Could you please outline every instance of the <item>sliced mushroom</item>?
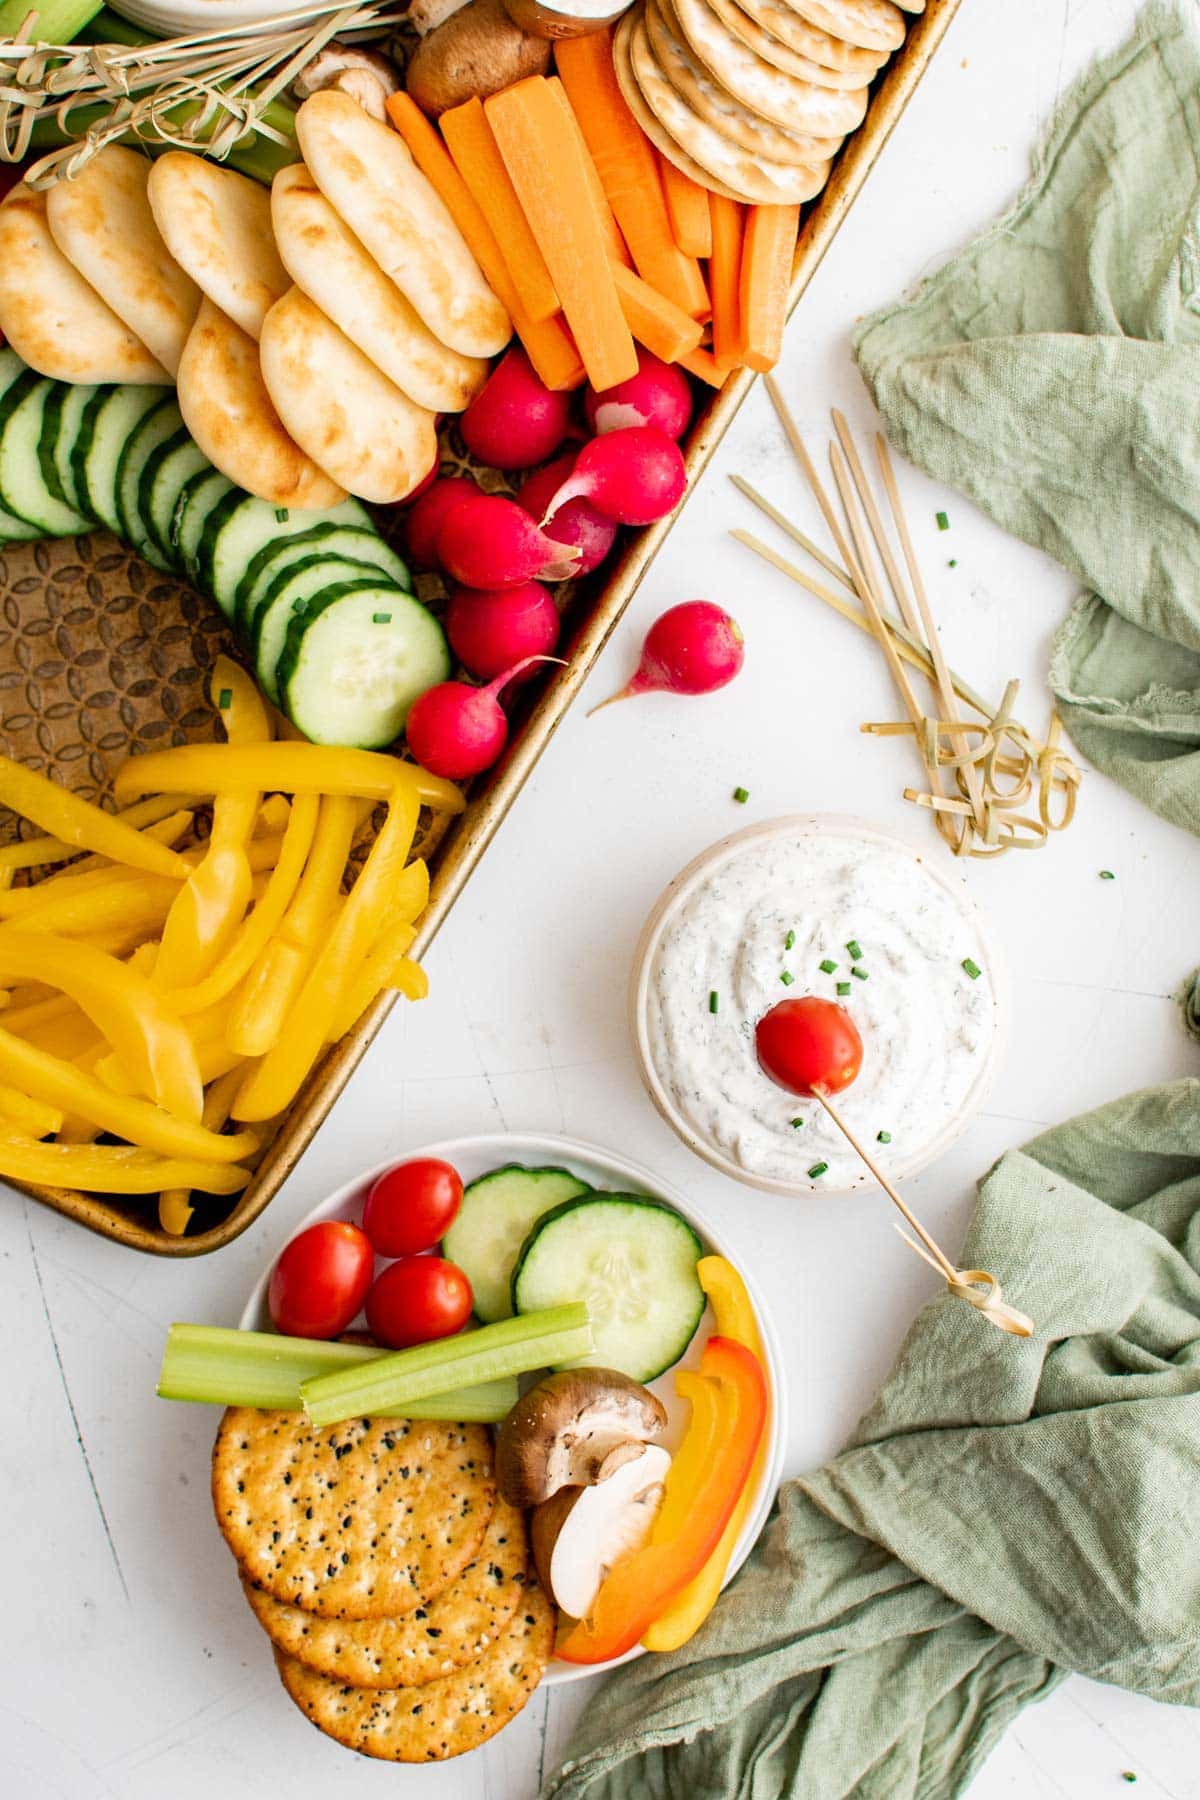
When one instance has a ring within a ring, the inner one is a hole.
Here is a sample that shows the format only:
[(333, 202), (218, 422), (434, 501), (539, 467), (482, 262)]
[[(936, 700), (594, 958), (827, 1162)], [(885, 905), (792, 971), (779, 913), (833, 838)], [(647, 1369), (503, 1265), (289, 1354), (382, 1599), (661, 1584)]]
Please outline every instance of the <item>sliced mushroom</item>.
[(501, 1492), (512, 1505), (528, 1507), (540, 1504), (565, 1487), (605, 1483), (640, 1454), (647, 1441), (660, 1433), (667, 1421), (662, 1403), (647, 1389), (615, 1370), (587, 1367), (554, 1373), (528, 1391), (506, 1417), (498, 1432), (495, 1467)]
[(401, 80), (395, 65), (385, 55), (334, 40), (313, 58), (292, 84), (295, 95), (301, 100), (330, 87), (346, 93), (373, 117), (382, 122), (386, 119), (385, 104), (387, 97), (401, 88)]
[(619, 1558), (645, 1543), (658, 1511), (671, 1458), (661, 1446), (645, 1445), (608, 1480), (594, 1486), (565, 1488), (534, 1510), (531, 1519), (531, 1546), (539, 1580), (563, 1611), (574, 1618), (587, 1617), (602, 1581)]
[(468, 2), (468, 0), (413, 0), (406, 15), (406, 21), (419, 35), (424, 36), (441, 24)]

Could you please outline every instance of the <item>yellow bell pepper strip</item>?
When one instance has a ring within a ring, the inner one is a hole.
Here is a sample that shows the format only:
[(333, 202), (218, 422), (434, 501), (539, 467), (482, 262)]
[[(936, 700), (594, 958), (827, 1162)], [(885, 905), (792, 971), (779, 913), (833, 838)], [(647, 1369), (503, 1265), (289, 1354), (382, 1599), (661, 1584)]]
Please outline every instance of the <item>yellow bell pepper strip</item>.
[(267, 795), (260, 806), (254, 832), (254, 836), (281, 835), (286, 829), (290, 815), (290, 802), (282, 793)]
[[(208, 1130), (220, 1131), (228, 1120), (231, 1105), (242, 1079), (240, 1064), (212, 1083), (206, 1094), (202, 1122)], [(181, 1186), (164, 1189), (160, 1194), (158, 1211), (160, 1228), (169, 1235), (183, 1236), (194, 1211), (191, 1188)]]
[[(156, 983), (165, 990), (199, 983), (220, 958), (243, 919), (249, 902), (252, 874), (246, 851), (259, 816), (261, 791), (249, 788), (216, 796), (210, 835), (200, 860), (174, 902), (164, 924), (155, 976)], [(271, 741), (272, 726), (260, 694), (243, 670), (223, 655), (216, 660), (210, 681), (210, 697), (219, 701), (230, 746), (256, 748)]]
[[(753, 1468), (717, 1546), (704, 1567), (645, 1633), (641, 1642), (647, 1650), (662, 1652), (678, 1648), (689, 1640), (710, 1613), (720, 1593), (733, 1553), (754, 1501), (757, 1472), (765, 1454), (765, 1435)], [(721, 1256), (706, 1256), (697, 1263), (697, 1275), (712, 1307), (718, 1335), (743, 1344), (763, 1362), (761, 1338), (748, 1292), (738, 1270)]]
[(29, 1031), (71, 1015), (78, 1010), (74, 1001), (67, 994), (55, 993), (23, 1005), (10, 1005), (4, 1009), (3, 1023), (5, 1028), (22, 1035)]
[(44, 898), (39, 906), (21, 914), (21, 929), (95, 938), (102, 933), (157, 930), (181, 888), (179, 880), (171, 877), (125, 874), (83, 894), (55, 894), (52, 883), (38, 887)]
[(192, 1043), (184, 1026), (145, 979), (130, 966), (87, 945), (58, 937), (8, 927), (0, 927), (0, 979), (10, 975), (33, 976), (69, 996), (108, 1042), (140, 1092), (182, 1120), (200, 1121), (204, 1096)]
[[(129, 871), (105, 857), (94, 853), (79, 858), (69, 863), (65, 867), (43, 877), (39, 883), (21, 892), (35, 894), (53, 884), (57, 890), (59, 884), (73, 877), (102, 872), (112, 875), (119, 873), (128, 875)], [(164, 819), (143, 828), (143, 835), (157, 842), (174, 848), (188, 835), (194, 823), (194, 810), (181, 809), (172, 812)]]
[(601, 1584), (589, 1618), (576, 1624), (558, 1646), (558, 1654), (569, 1663), (592, 1664), (620, 1656), (637, 1644), (651, 1623), (705, 1564), (718, 1543), (750, 1473), (764, 1427), (767, 1410), (767, 1386), (762, 1364), (745, 1346), (715, 1335), (705, 1344), (698, 1375), (720, 1390), (721, 1431), (715, 1446), (690, 1493), (686, 1514), (669, 1541), (651, 1542), (619, 1559)]
[(52, 836), (78, 850), (97, 852), (127, 866), (160, 875), (175, 875), (178, 871), (177, 855), (126, 823), (4, 755), (0, 757), (0, 803), (40, 826)]
[[(12, 872), (29, 868), (43, 867), (67, 861), (79, 855), (79, 847), (60, 838), (42, 836), (24, 840), (0, 847), (0, 870)], [(174, 814), (178, 809), (195, 807), (195, 798), (172, 794), (148, 796), (115, 815), (120, 823), (140, 831)]]
[(61, 1130), (65, 1118), (61, 1110), (23, 1094), (11, 1087), (0, 1086), (0, 1130), (15, 1128), (19, 1132), (35, 1139), (52, 1136)]
[(319, 950), (279, 1036), (247, 1080), (234, 1103), (233, 1116), (241, 1120), (259, 1121), (272, 1118), (291, 1102), (328, 1039), (341, 996), (379, 934), (390, 898), (404, 869), (415, 836), (419, 807), (411, 782), (394, 789), (386, 819), (371, 848), (363, 868)]
[(59, 1144), (93, 1144), (101, 1134), (100, 1127), (76, 1115), (66, 1114), (63, 1124), (56, 1136)]
[(97, 1050), (102, 1054), (107, 1051), (107, 1046), (90, 1020), (77, 1010), (70, 1015), (30, 1028), (19, 1034), (23, 1040), (48, 1053), (72, 1061), (87, 1053)]
[(414, 764), (380, 752), (315, 745), (305, 742), (278, 742), (269, 746), (187, 745), (132, 757), (119, 769), (113, 786), (118, 798), (129, 799), (141, 794), (175, 792), (217, 794), (256, 788), (261, 792), (313, 793), (387, 800), (397, 786), (410, 782), (421, 802), (441, 812), (460, 813), (466, 802), (458, 787)]
[(166, 1157), (209, 1162), (234, 1162), (251, 1155), (258, 1146), (258, 1137), (249, 1131), (226, 1137), (206, 1131), (201, 1124), (179, 1119), (143, 1099), (115, 1094), (86, 1069), (58, 1058), (0, 1029), (0, 1080), (67, 1113), (80, 1115), (117, 1137)]
[(140, 1149), (122, 1146), (57, 1143), (48, 1144), (15, 1134), (0, 1131), (0, 1176), (36, 1185), (108, 1193), (156, 1193), (166, 1184), (225, 1194), (237, 1192), (249, 1182), (252, 1172), (234, 1164), (163, 1158)]
[(359, 821), (359, 805), (352, 797), (336, 796), (322, 799), (311, 851), (295, 894), (274, 937), (265, 946), (247, 976), (240, 1000), (228, 1026), (229, 1047), (250, 1058), (264, 1055), (276, 1041), (336, 907), (353, 837)]
[(428, 980), (423, 969), (405, 954), (416, 936), (414, 926), (400, 925), (391, 929), (382, 943), (376, 945), (364, 960), (357, 975), (347, 986), (340, 1000), (328, 1041), (335, 1042), (351, 1030), (383, 989), (393, 988), (412, 1000), (426, 998), (428, 990)]

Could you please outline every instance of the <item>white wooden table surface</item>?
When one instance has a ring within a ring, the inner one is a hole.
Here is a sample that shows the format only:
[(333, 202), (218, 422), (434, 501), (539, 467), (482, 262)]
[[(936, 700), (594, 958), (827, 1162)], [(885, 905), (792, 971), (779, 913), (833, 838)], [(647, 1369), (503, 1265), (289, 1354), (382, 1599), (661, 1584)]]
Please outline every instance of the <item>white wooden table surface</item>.
[[(625, 679), (645, 626), (666, 604), (702, 594), (729, 605), (747, 632), (748, 666), (733, 688), (709, 700), (640, 699), (586, 721), (581, 705), (561, 731), (430, 958), (431, 1000), (397, 1010), (291, 1182), (257, 1226), (216, 1258), (167, 1265), (114, 1247), (13, 1194), (0, 1207), (3, 1278), (0, 1476), (6, 1544), (0, 1636), (0, 1791), (11, 1800), (248, 1800), (379, 1794), (530, 1800), (564, 1745), (587, 1683), (539, 1697), (491, 1746), (455, 1764), (413, 1772), (358, 1760), (318, 1735), (284, 1697), (209, 1512), (207, 1461), (216, 1413), (158, 1402), (152, 1391), (165, 1328), (171, 1319), (234, 1322), (253, 1276), (315, 1199), (368, 1162), (447, 1134), (504, 1128), (562, 1131), (628, 1152), (685, 1186), (730, 1237), (772, 1301), (792, 1370), (791, 1470), (810, 1468), (835, 1450), (880, 1380), (932, 1278), (895, 1238), (888, 1209), (873, 1195), (796, 1204), (742, 1190), (690, 1157), (642, 1095), (625, 1040), (625, 981), (638, 926), (662, 884), (699, 848), (738, 825), (793, 809), (850, 811), (930, 839), (898, 795), (910, 772), (904, 745), (859, 736), (860, 720), (897, 716), (878, 654), (839, 620), (754, 564), (724, 534), (748, 513), (726, 478), (739, 469), (787, 506), (800, 498), (764, 395), (754, 393), (584, 696), (593, 702)], [(970, 870), (1012, 968), (1013, 1021), (1009, 1058), (986, 1107), (956, 1148), (911, 1188), (932, 1228), (953, 1248), (969, 1215), (974, 1177), (1042, 1126), (1145, 1083), (1200, 1071), (1200, 1053), (1181, 1033), (1170, 995), (1199, 952), (1200, 845), (1093, 776), (1071, 832), (1042, 853)], [(851, 319), (897, 294), (990, 219), (1023, 179), (1038, 123), (1088, 56), (1121, 37), (1137, 13), (1134, 0), (970, 0), (792, 325), (781, 379), (808, 432), (821, 432), (831, 402), (865, 426), (868, 409), (846, 349)], [(951, 661), (989, 690), (1018, 673), (1034, 720), (1042, 715), (1047, 644), (1072, 592), (1065, 575), (908, 469), (902, 478)], [(1143, 1800), (1200, 1796), (1200, 1717), (1075, 1678), (1019, 1721), (976, 1782), (972, 1800), (1089, 1800), (1126, 1791), (1121, 1771), (1134, 1771)], [(933, 514), (945, 505), (952, 530), (938, 537)]]

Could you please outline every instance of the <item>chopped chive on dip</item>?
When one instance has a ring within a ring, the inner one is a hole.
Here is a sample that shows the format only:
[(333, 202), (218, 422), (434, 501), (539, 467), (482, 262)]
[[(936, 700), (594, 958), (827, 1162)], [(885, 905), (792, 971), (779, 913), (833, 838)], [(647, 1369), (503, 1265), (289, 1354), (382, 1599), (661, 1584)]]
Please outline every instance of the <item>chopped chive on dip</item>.
[(803, 1127), (805, 1121), (800, 1117), (795, 1117), (791, 1119), (790, 1124), (793, 1129), (799, 1129)]
[(940, 531), (945, 531), (949, 529), (949, 520), (946, 511), (938, 511), (936, 515), (937, 526)]
[(785, 938), (784, 945), (785, 950), (790, 950), (794, 947), (795, 941), (795, 934), (794, 930), (789, 930)]
[(808, 1173), (809, 1178), (815, 1180), (827, 1172), (829, 1166), (827, 1162), (822, 1161), (815, 1164), (809, 1168)]
[(1121, 1778), (1128, 1783), (1132, 1783), (1136, 1782), (1137, 1778), (1136, 1774), (1132, 1771), (1128, 1770), (1121, 1771)]
[(275, 518), (277, 522), (284, 523), (289, 521), (289, 513), (288, 509), (278, 508), (275, 511)]
[(715, 989), (709, 992), (708, 1001), (708, 1009), (711, 1014), (716, 1014), (719, 1009), (719, 994)]
[(841, 981), (836, 984), (836, 992), (838, 996), (846, 996), (850, 994), (852, 990), (850, 981)]
[(785, 969), (780, 973), (780, 980), (783, 985), (790, 985), (794, 982), (794, 977), (791, 972)]
[(963, 969), (972, 980), (978, 979), (981, 974), (981, 970), (978, 964), (972, 959), (968, 957), (964, 959), (961, 965)]
[(749, 798), (749, 792), (744, 786), (738, 786), (733, 791), (732, 797), (734, 801), (740, 804), (745, 804)]
[(1099, 873), (1099, 879), (1104, 880), (1111, 881), (1116, 879), (1114, 872), (1107, 869), (1102, 869)]
[(372, 622), (376, 624), (381, 624), (390, 622), (393, 615), (389, 612), (377, 612), (372, 615)]
[(838, 964), (833, 960), (826, 958), (819, 965), (819, 969), (826, 974), (830, 974), (836, 971)]
[(855, 965), (851, 970), (852, 977), (859, 980), (864, 981), (869, 979), (869, 973), (860, 966)]
[(857, 962), (861, 960), (863, 953), (860, 945), (857, 940), (849, 940), (845, 946), (846, 950), (852, 961)]
[(218, 705), (220, 709), (225, 710), (231, 707), (233, 698), (233, 691), (229, 688), (223, 688), (220, 692), (218, 698)]
[(877, 1134), (877, 1141), (882, 1144), (889, 1144), (892, 1140), (892, 1134), (886, 1130), (880, 1130)]
[(954, 568), (957, 567), (957, 559), (949, 559), (947, 566), (950, 568)]

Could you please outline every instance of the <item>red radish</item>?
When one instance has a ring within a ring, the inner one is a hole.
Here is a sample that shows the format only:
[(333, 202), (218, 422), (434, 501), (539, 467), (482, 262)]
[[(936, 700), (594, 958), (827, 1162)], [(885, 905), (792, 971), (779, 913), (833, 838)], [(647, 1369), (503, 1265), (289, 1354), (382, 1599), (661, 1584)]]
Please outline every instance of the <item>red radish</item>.
[(460, 433), (469, 452), (481, 461), (502, 470), (524, 469), (544, 460), (557, 450), (569, 426), (570, 395), (548, 389), (537, 377), (524, 351), (516, 346), (503, 357), (460, 419)]
[(845, 1006), (811, 995), (778, 1002), (759, 1019), (755, 1027), (756, 1051), (760, 1065), (771, 1080), (788, 1091), (803, 1095), (840, 1093), (857, 1078), (863, 1059), (863, 1043), (856, 1025)]
[(497, 695), (534, 662), (556, 660), (542, 656), (526, 657), (482, 688), (458, 680), (436, 684), (417, 699), (409, 714), (406, 727), (407, 743), (417, 761), (431, 773), (455, 780), (467, 779), (491, 766), (503, 752), (508, 736), (508, 722)]
[(687, 487), (686, 467), (676, 442), (655, 426), (636, 426), (609, 432), (588, 442), (580, 452), (573, 473), (552, 498), (541, 523), (544, 530), (559, 508), (576, 497), (587, 498), (602, 514), (620, 524), (637, 525), (651, 524), (671, 512), (681, 499)]
[(508, 589), (478, 590), (462, 587), (453, 591), (446, 616), (447, 635), (456, 657), (473, 675), (488, 681), (521, 659), (551, 653), (557, 644), (560, 626), (559, 614), (547, 587), (532, 581)]
[[(580, 549), (581, 557), (576, 573), (584, 576), (602, 563), (612, 549), (619, 527), (584, 499), (579, 498), (565, 502), (557, 511), (554, 520), (554, 541)], [(557, 491), (575, 469), (578, 451), (568, 451), (527, 478), (517, 492), (516, 501), (535, 519), (540, 519)]]
[(407, 549), (410, 561), (419, 569), (430, 570), (437, 567), (437, 536), (448, 513), (462, 501), (481, 492), (477, 483), (470, 476), (436, 478), (408, 509), (405, 525)]
[(707, 694), (728, 685), (741, 670), (744, 660), (744, 637), (735, 619), (711, 602), (699, 600), (679, 604), (659, 616), (645, 637), (638, 668), (624, 688), (590, 710), (594, 712), (615, 701), (654, 690), (691, 695)]
[(440, 464), (436, 457), (434, 463), (423, 478), (416, 485), (397, 505), (403, 510), (411, 508), (417, 501), (423, 497), (439, 478)]
[(598, 435), (633, 426), (655, 426), (676, 441), (682, 436), (691, 420), (693, 405), (690, 385), (684, 372), (676, 366), (666, 363), (647, 350), (638, 348), (638, 373), (624, 382), (600, 392), (588, 386), (584, 402), (585, 417), (593, 432)]
[(437, 536), (437, 559), (444, 572), (463, 585), (480, 589), (509, 588), (534, 578), (561, 580), (574, 573), (580, 560), (579, 552), (543, 534), (524, 509), (505, 497), (477, 493), (448, 509)]

